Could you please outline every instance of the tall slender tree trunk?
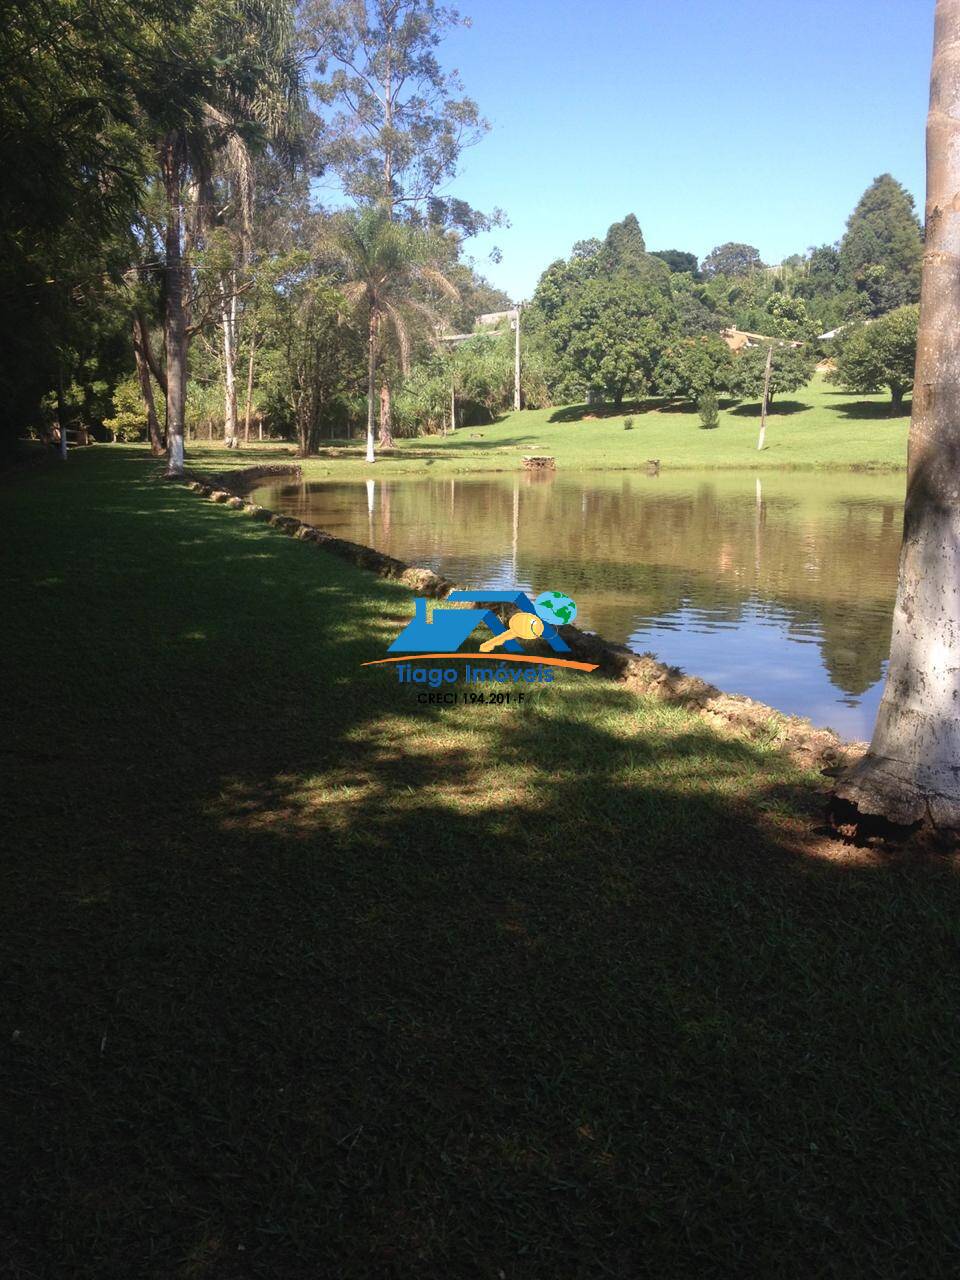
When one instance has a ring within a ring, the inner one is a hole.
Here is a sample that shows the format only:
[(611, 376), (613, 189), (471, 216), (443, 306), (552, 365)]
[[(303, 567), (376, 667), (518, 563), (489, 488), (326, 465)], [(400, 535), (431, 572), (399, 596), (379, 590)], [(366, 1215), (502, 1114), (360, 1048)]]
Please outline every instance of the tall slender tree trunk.
[(903, 826), (924, 820), (955, 835), (960, 831), (960, 0), (937, 0), (927, 139), (927, 198), (920, 323), (909, 446), (904, 528), (889, 668), (869, 752), (838, 784), (836, 796), (857, 806), (860, 814), (878, 815)]
[(68, 452), (67, 430), (68, 420), (68, 410), (64, 387), (64, 378), (62, 357), (58, 357), (58, 367), (56, 397), (59, 434), (59, 451), (62, 459), (66, 460)]
[(144, 335), (142, 318), (139, 312), (135, 312), (133, 319), (133, 343), (138, 379), (147, 415), (148, 432), (152, 455), (160, 457), (165, 450), (155, 406), (150, 370), (146, 353), (146, 340)]
[(392, 399), (390, 386), (385, 374), (380, 390), (379, 444), (381, 449), (394, 447), (394, 441), (392, 433)]
[(765, 366), (761, 411), (761, 421), (757, 447), (758, 452), (764, 448), (767, 416), (771, 399), (770, 386), (773, 348), (772, 343), (768, 349)]
[(234, 273), (230, 273), (229, 280), (221, 276), (219, 284), (221, 304), (221, 321), (224, 363), (224, 441), (228, 448), (237, 448), (239, 444), (237, 425), (236, 354), (236, 334), (237, 300)]
[(366, 449), (365, 460), (369, 463), (375, 462), (374, 439), (378, 329), (378, 316), (375, 309), (371, 308), (369, 323), (368, 346), (368, 377), (367, 410)]
[(167, 475), (182, 476), (184, 468), (184, 434), (187, 370), (186, 272), (182, 249), (182, 165), (180, 141), (176, 133), (170, 133), (162, 142), (160, 156), (167, 206), (167, 222), (165, 231), (166, 281), (164, 305), (164, 334), (167, 384), (166, 413), (168, 460)]
[(248, 444), (250, 439), (250, 430), (255, 360), (257, 341), (256, 329), (254, 327), (251, 334), (247, 376), (245, 415), (244, 442)]
[(519, 411), (521, 406), (521, 308), (518, 302), (514, 312), (515, 322), (514, 382), (514, 399), (513, 403), (514, 411)]
[(144, 354), (148, 367), (161, 391), (166, 395), (167, 386), (165, 373), (154, 352), (150, 337), (150, 328), (142, 308), (136, 308), (135, 317), (139, 325), (140, 335)]

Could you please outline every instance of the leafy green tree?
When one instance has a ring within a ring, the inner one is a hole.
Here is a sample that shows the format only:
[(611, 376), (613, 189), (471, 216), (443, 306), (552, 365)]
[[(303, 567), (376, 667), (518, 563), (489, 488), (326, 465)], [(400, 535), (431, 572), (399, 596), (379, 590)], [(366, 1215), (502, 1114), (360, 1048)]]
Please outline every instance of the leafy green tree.
[(893, 413), (902, 413), (905, 392), (913, 386), (920, 307), (913, 305), (898, 308), (871, 322), (858, 327), (843, 338), (830, 379), (841, 384), (845, 389), (862, 394), (875, 393), (885, 386), (890, 389)]
[(648, 283), (619, 276), (596, 278), (588, 281), (563, 308), (554, 325), (554, 334), (563, 367), (573, 387), (599, 390), (619, 408), (627, 395), (640, 396), (651, 391), (655, 372), (675, 322), (675, 314), (668, 294)]
[(633, 214), (610, 227), (604, 240), (579, 241), (569, 259), (553, 262), (541, 277), (524, 321), (529, 352), (539, 354), (547, 394), (553, 401), (574, 399), (593, 389), (620, 404), (625, 396), (649, 393), (667, 338), (677, 330), (677, 313), (672, 300), (670, 270), (662, 260), (645, 252), (643, 234)]
[(677, 274), (689, 273), (693, 279), (697, 279), (699, 274), (698, 258), (695, 254), (674, 249), (652, 251), (652, 256), (659, 258), (666, 263), (672, 273)]
[[(774, 344), (768, 402), (772, 403), (775, 396), (796, 391), (807, 385), (813, 376), (816, 364), (815, 358), (807, 349), (784, 343)], [(764, 343), (744, 349), (735, 358), (730, 390), (740, 399), (761, 399), (763, 392), (768, 345)]]
[(449, 320), (455, 332), (462, 333), (471, 332), (479, 315), (511, 310), (513, 302), (508, 294), (492, 285), (467, 262), (452, 262), (444, 272), (457, 289), (459, 300)]
[(775, 291), (769, 297), (764, 307), (770, 321), (762, 330), (774, 336), (791, 340), (806, 340), (814, 336), (816, 326), (812, 324), (804, 300), (799, 297), (793, 297), (781, 291)]
[(707, 392), (726, 391), (730, 388), (735, 369), (735, 358), (726, 343), (719, 336), (709, 335), (672, 342), (665, 351), (656, 372), (656, 387), (661, 394), (697, 401)]
[(875, 180), (862, 196), (850, 218), (839, 251), (840, 270), (845, 283), (864, 297), (870, 315), (876, 316), (894, 308), (918, 301), (923, 247), (920, 225), (910, 193), (889, 174), (883, 174)]
[(501, 220), (498, 210), (490, 218), (445, 191), (456, 173), (462, 151), (482, 138), (489, 129), (474, 101), (465, 95), (457, 73), (443, 70), (435, 53), (447, 32), (470, 24), (454, 10), (427, 0), (307, 0), (301, 11), (301, 40), (314, 56), (321, 78), (312, 88), (325, 124), (325, 162), (337, 175), (346, 194), (359, 204), (381, 203), (392, 218), (457, 229), (470, 236)]
[(90, 362), (93, 317), (114, 304), (110, 295), (128, 264), (130, 240), (151, 158), (146, 143), (154, 129), (177, 118), (184, 108), (185, 87), (195, 76), (203, 56), (182, 39), (189, 0), (147, 0), (135, 5), (126, 0), (21, 0), (6, 7), (0, 33), (0, 71), (4, 84), (0, 105), (0, 390), (5, 408), (0, 444), (13, 442), (17, 431), (38, 418), (47, 391), (63, 404), (65, 389)]
[(708, 279), (720, 275), (731, 277), (745, 276), (762, 266), (759, 251), (753, 246), (736, 242), (728, 242), (714, 248), (703, 261), (701, 268), (703, 276)]
[[(391, 220), (382, 205), (355, 213), (345, 213), (332, 218), (320, 236), (318, 251), (344, 274), (339, 288), (352, 312), (364, 320), (367, 345), (367, 413), (366, 462), (375, 462), (374, 430), (377, 371), (388, 335), (394, 339), (402, 372), (408, 371), (413, 337), (417, 327), (425, 340), (435, 333), (437, 326), (436, 302), (442, 297), (457, 302), (456, 290), (437, 264), (445, 264), (446, 246), (439, 235)], [(381, 447), (392, 447), (392, 437), (384, 434), (381, 420)]]
[(639, 273), (645, 269), (647, 257), (645, 242), (636, 214), (630, 213), (620, 222), (611, 224), (599, 252), (599, 264), (601, 271), (607, 274), (628, 273)]
[(363, 348), (355, 331), (340, 323), (344, 299), (329, 279), (317, 271), (314, 255), (304, 249), (296, 249), (261, 264), (261, 285), (257, 320), (261, 330), (261, 385), (265, 405), (293, 428), (301, 457), (315, 453), (324, 432), (342, 419), (343, 400), (362, 386)]
[[(165, 285), (163, 295), (167, 431), (170, 475), (182, 473), (189, 342), (198, 325), (192, 311), (191, 253), (199, 236), (210, 227), (216, 209), (215, 180), (219, 165), (230, 171), (243, 222), (248, 219), (250, 202), (250, 149), (287, 145), (301, 109), (301, 79), (294, 53), (291, 14), (286, 0), (197, 0), (186, 33), (188, 43), (206, 51), (205, 74), (190, 86), (185, 114), (156, 141), (165, 210), (163, 233)], [(212, 309), (228, 325), (222, 275), (218, 270)]]
[(113, 414), (105, 419), (103, 425), (111, 434), (115, 441), (125, 442), (142, 440), (147, 432), (147, 419), (137, 379), (130, 375), (117, 384), (113, 394)]
[(679, 334), (688, 338), (711, 334), (716, 334), (733, 323), (733, 317), (725, 308), (725, 303), (703, 283), (688, 273), (674, 273), (670, 279), (671, 294), (677, 314)]
[[(345, 193), (362, 208), (377, 203), (391, 218), (468, 237), (504, 221), (500, 209), (487, 216), (448, 192), (464, 149), (480, 140), (489, 129), (474, 101), (465, 95), (457, 73), (443, 70), (435, 53), (447, 33), (470, 24), (453, 9), (431, 0), (308, 0), (301, 8), (301, 40), (315, 57), (321, 79), (312, 87), (323, 122), (323, 161), (336, 174)], [(387, 441), (391, 434), (391, 366), (389, 362), (382, 366), (381, 435)]]

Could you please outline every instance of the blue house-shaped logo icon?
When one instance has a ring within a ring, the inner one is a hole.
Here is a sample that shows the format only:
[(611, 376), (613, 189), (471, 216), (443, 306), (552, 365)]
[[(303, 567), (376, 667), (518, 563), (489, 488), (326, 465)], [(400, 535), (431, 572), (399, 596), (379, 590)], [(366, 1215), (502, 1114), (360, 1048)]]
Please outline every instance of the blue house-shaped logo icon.
[[(481, 623), (497, 636), (508, 629), (490, 609), (455, 609), (435, 608), (429, 620), (427, 616), (427, 599), (418, 596), (415, 601), (415, 616), (389, 647), (389, 653), (456, 653)], [(449, 594), (448, 600), (476, 603), (507, 603), (526, 613), (535, 613), (533, 604), (524, 592), (472, 591), (454, 591)], [(544, 622), (543, 637), (556, 652), (570, 652), (569, 647), (550, 623)], [(511, 638), (500, 646), (500, 651), (518, 654), (525, 652), (518, 640)]]

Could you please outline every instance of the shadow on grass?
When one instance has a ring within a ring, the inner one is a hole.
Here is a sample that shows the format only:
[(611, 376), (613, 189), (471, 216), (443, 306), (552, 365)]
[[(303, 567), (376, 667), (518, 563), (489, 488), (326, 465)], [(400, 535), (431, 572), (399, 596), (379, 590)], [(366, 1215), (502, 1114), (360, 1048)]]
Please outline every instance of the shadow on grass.
[(596, 405), (581, 404), (565, 406), (555, 409), (547, 420), (552, 423), (571, 423), (590, 420), (622, 417), (626, 415), (645, 413), (662, 406), (665, 402), (658, 398), (628, 401), (618, 408), (612, 404)]
[(847, 418), (859, 420), (896, 420), (910, 417), (912, 409), (912, 399), (907, 397), (900, 411), (895, 411), (891, 402), (883, 402), (849, 401), (831, 406), (836, 412)]
[[(812, 406), (808, 403), (791, 400), (774, 400), (768, 409), (768, 417), (789, 416), (802, 412), (811, 410)], [(742, 404), (729, 410), (732, 416), (754, 418), (759, 419), (761, 415), (762, 404), (758, 402)]]
[(804, 853), (792, 814), (810, 802), (798, 780), (766, 754), (600, 681), (534, 691), (523, 707), (424, 708), (392, 672), (358, 665), (383, 651), (410, 607), (408, 594), (176, 488), (158, 489), (139, 458), (135, 469), (97, 461), (82, 474), (32, 480), (8, 503), (7, 721), (4, 815), (19, 834), (0, 897), (5, 999), (5, 1141), (0, 1143), (7, 1259), (15, 1274), (84, 1277), (526, 1277), (738, 1274), (747, 1232), (757, 1275), (936, 1274), (954, 1233), (956, 1094), (946, 1086), (960, 1047), (954, 1008), (957, 881), (944, 867)]

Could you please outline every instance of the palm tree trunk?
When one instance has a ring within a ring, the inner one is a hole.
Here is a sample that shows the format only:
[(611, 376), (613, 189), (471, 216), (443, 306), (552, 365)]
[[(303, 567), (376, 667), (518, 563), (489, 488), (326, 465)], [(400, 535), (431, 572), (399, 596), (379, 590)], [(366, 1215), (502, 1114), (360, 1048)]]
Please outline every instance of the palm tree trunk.
[(165, 452), (155, 405), (150, 369), (147, 360), (141, 316), (135, 311), (133, 319), (133, 344), (138, 378), (147, 416), (148, 431), (152, 454), (159, 457)]
[(369, 463), (375, 462), (374, 443), (377, 355), (378, 327), (378, 315), (375, 308), (371, 308), (369, 323), (368, 348), (368, 377), (366, 451), (365, 460)]
[(941, 830), (960, 831), (960, 527), (960, 271), (960, 202), (955, 194), (960, 190), (960, 0), (937, 0), (927, 139), (927, 204), (920, 321), (898, 592), (894, 612), (891, 654), (885, 687), (869, 752), (841, 781), (835, 794), (866, 813), (906, 826), (925, 819)]
[(166, 277), (164, 315), (164, 333), (167, 383), (166, 412), (168, 456), (167, 475), (182, 476), (184, 468), (184, 428), (185, 416), (188, 338), (187, 333), (185, 267), (182, 251), (182, 169), (179, 140), (175, 132), (167, 135), (161, 146), (160, 159), (167, 203), (167, 222), (165, 230)]
[(379, 444), (381, 449), (394, 447), (394, 441), (392, 433), (392, 410), (391, 389), (388, 381), (385, 377), (380, 390)]

